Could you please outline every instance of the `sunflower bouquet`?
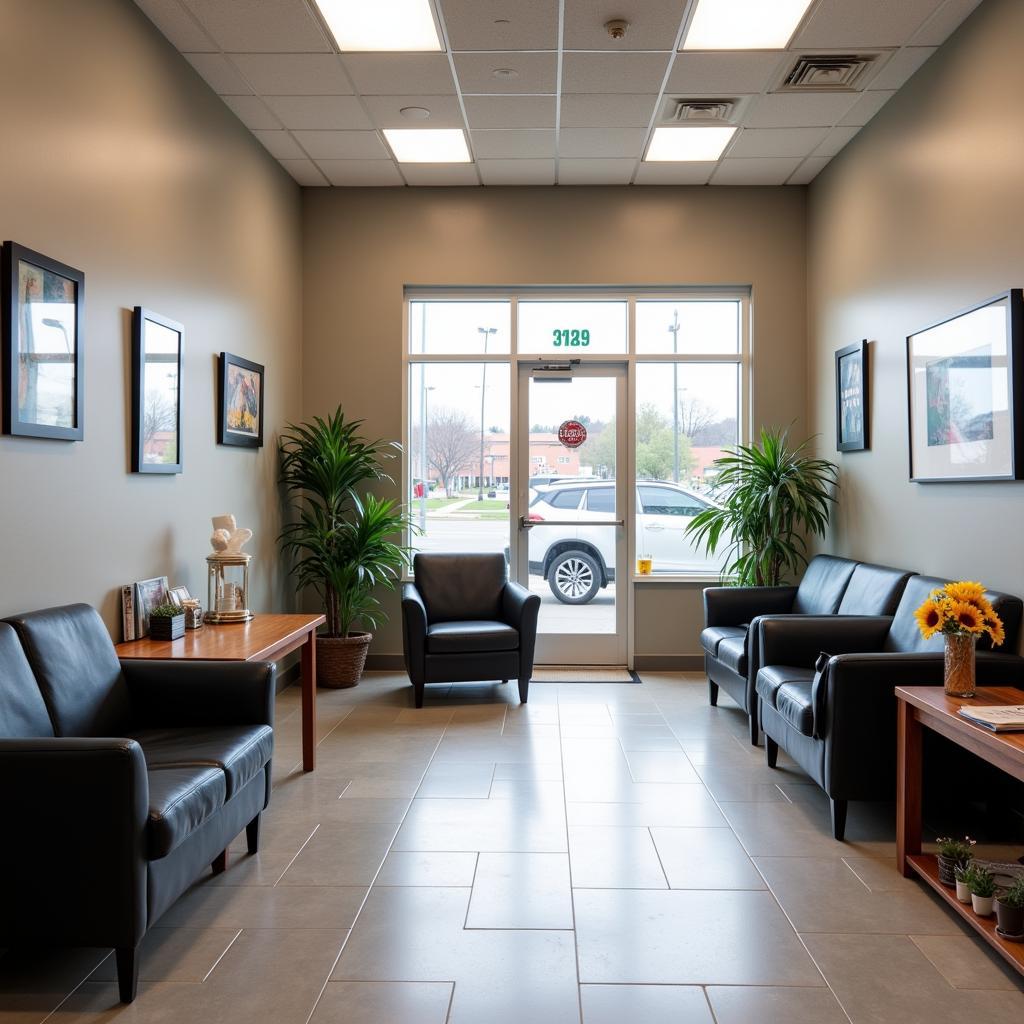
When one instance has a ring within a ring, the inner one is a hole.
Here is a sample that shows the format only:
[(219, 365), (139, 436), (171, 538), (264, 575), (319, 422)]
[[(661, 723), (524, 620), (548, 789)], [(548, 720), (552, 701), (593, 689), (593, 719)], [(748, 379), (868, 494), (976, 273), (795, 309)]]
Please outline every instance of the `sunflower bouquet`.
[(929, 639), (939, 632), (945, 635), (980, 637), (987, 634), (994, 646), (1002, 645), (1005, 638), (1003, 623), (985, 596), (985, 587), (980, 583), (972, 581), (949, 582), (942, 588), (934, 590), (929, 597), (914, 613), (924, 639)]

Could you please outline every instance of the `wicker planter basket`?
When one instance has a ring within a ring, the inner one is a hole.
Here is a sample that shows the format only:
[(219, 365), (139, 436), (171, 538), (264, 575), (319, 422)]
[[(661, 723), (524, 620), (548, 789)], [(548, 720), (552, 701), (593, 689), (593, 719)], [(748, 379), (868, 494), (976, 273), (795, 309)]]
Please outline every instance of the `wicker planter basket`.
[(347, 688), (357, 686), (365, 664), (369, 645), (372, 639), (372, 633), (355, 633), (345, 637), (317, 637), (316, 644), (317, 672), (317, 683), (319, 687), (334, 688)]

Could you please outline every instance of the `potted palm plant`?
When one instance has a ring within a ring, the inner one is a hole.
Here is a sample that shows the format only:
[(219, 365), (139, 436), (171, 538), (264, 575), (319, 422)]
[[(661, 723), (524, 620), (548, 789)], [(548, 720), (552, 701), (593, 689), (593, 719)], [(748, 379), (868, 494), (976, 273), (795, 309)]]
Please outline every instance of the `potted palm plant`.
[(393, 590), (410, 558), (409, 549), (401, 544), (402, 531), (411, 524), (401, 504), (362, 490), (369, 482), (390, 481), (383, 464), (398, 455), (402, 447), (395, 442), (365, 439), (359, 432), (362, 421), (347, 421), (340, 407), (332, 415), (300, 425), (290, 425), (280, 439), (281, 480), (294, 515), (279, 537), (284, 552), (293, 558), (292, 570), (300, 590), (312, 589), (320, 596), (327, 622), (324, 630), (317, 638), (317, 683), (330, 687), (348, 687), (358, 684), (372, 636), (365, 628), (374, 629), (388, 619), (376, 595), (377, 589)]
[(799, 572), (807, 562), (806, 535), (823, 536), (830, 517), (838, 471), (836, 464), (807, 454), (809, 440), (795, 447), (790, 444), (787, 430), (762, 428), (758, 444), (738, 445), (716, 460), (716, 482), (723, 494), (719, 506), (709, 507), (693, 518), (686, 531), (712, 555), (721, 545), (727, 553), (722, 578), (739, 586), (771, 586), (780, 584)]

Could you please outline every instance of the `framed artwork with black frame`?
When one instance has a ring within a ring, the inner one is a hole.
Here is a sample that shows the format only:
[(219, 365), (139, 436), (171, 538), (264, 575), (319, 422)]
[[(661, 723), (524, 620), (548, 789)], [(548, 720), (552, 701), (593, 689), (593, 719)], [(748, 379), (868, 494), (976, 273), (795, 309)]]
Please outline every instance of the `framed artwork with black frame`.
[(6, 241), (0, 259), (2, 290), (3, 416), (3, 432), (11, 435), (75, 441), (83, 439), (84, 399), (83, 321), (84, 305), (84, 273), (16, 243)]
[(182, 448), (182, 401), (183, 327), (178, 323), (137, 305), (133, 312), (132, 347), (132, 472), (151, 474), (177, 474), (183, 471)]
[(909, 456), (910, 480), (918, 482), (1024, 480), (1024, 460), (1021, 449), (1024, 426), (1022, 379), (1024, 372), (1024, 300), (1021, 289), (1012, 289), (911, 334), (907, 341)]
[(220, 444), (257, 448), (263, 446), (264, 419), (264, 366), (222, 351), (219, 358), (218, 440)]
[(861, 451), (869, 449), (869, 412), (868, 344), (866, 339), (835, 352), (836, 396), (836, 428), (837, 450), (843, 452)]

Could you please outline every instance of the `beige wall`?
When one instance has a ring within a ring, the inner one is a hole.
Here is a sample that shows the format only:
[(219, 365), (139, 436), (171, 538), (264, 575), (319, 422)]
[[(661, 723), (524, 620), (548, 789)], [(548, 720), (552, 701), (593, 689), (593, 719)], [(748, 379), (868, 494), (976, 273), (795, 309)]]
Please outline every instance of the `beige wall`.
[[(1020, 528), (1024, 483), (914, 485), (908, 481), (905, 338), (911, 332), (1006, 289), (1024, 285), (1024, 206), (1021, 187), (1024, 162), (1024, 68), (1019, 45), (1024, 36), (1024, 5), (1018, 0), (987, 0), (811, 187), (809, 198), (809, 413), (827, 451), (842, 464), (842, 496), (831, 548), (839, 552), (954, 578), (968, 577), (1014, 593), (1024, 592), (1024, 535)], [(871, 452), (835, 455), (833, 350), (866, 337), (870, 340), (873, 439)]]
[[(300, 414), (301, 320), (300, 190), (129, 0), (4, 0), (0, 38), (0, 222), (2, 235), (85, 271), (85, 441), (74, 443), (0, 437), (0, 615), (78, 599), (98, 605), (115, 635), (120, 632), (116, 587), (123, 582), (164, 574), (204, 595), (210, 514), (230, 511), (255, 530), (254, 606), (283, 608), (289, 599), (273, 544), (279, 524), (274, 435), (284, 420)], [(163, 477), (130, 474), (130, 309), (140, 303), (185, 325), (183, 475)], [(215, 445), (215, 354), (224, 349), (267, 364), (266, 447), (256, 453)]]
[[(753, 298), (754, 423), (803, 423), (805, 386), (804, 189), (686, 188), (536, 188), (532, 189), (308, 190), (304, 191), (304, 415), (324, 413), (341, 402), (350, 416), (365, 419), (368, 434), (398, 438), (402, 428), (402, 298), (405, 285), (683, 285), (706, 284), (751, 285)], [(678, 587), (658, 601), (638, 604), (653, 610), (637, 624), (638, 652), (697, 655), (701, 617), (690, 587)], [(396, 613), (380, 632), (374, 651), (393, 655), (402, 649)]]

